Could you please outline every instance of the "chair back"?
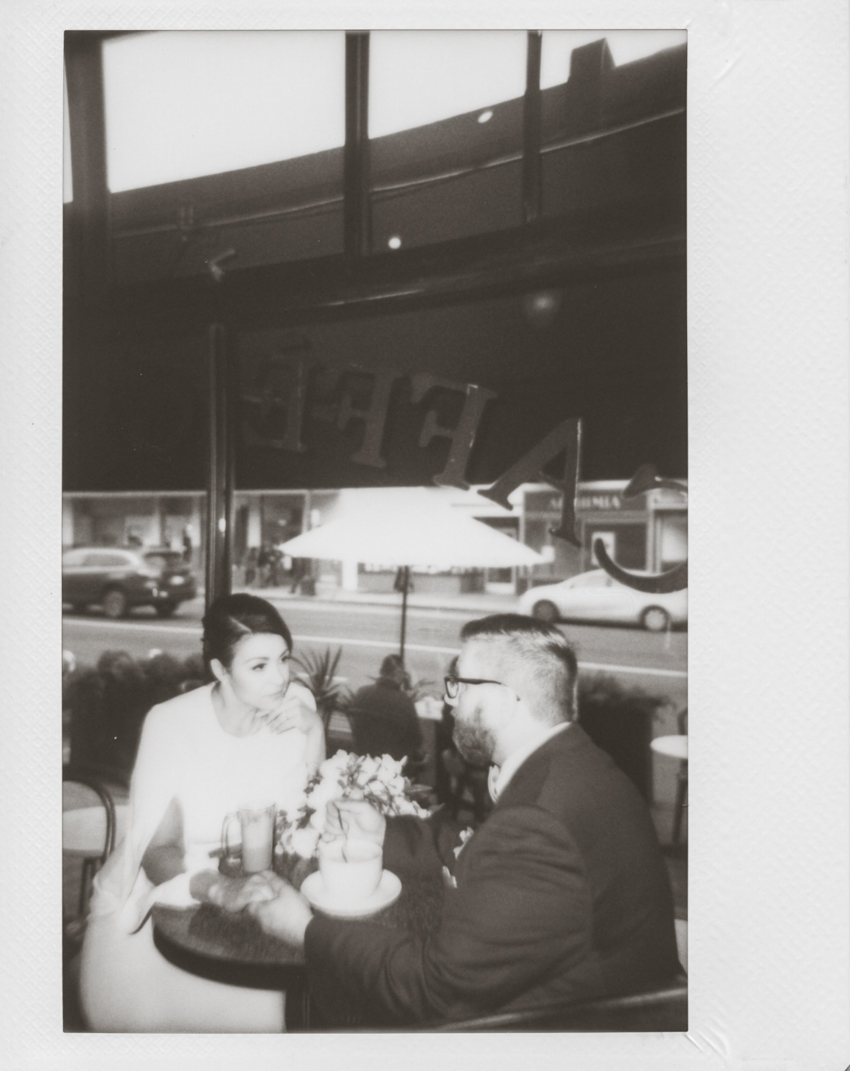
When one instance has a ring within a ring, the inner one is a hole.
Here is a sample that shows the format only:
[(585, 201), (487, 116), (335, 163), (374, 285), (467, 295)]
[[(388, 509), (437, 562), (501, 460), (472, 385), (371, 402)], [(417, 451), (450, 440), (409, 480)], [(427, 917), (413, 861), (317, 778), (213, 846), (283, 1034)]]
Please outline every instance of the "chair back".
[(424, 763), (420, 756), (410, 755), (411, 743), (403, 725), (397, 722), (391, 717), (362, 708), (352, 707), (347, 712), (351, 726), (354, 744), (354, 751), (358, 754), (379, 757), (384, 754), (389, 754), (397, 760), (407, 755), (408, 761), (404, 771), (407, 776), (414, 776), (422, 767)]
[(104, 809), (105, 815), (105, 830), (103, 850), (99, 857), (99, 863), (104, 863), (115, 848), (116, 832), (116, 817), (114, 801), (111, 793), (102, 780), (84, 769), (66, 765), (63, 769), (63, 783), (75, 783), (83, 785), (93, 791), (97, 796)]
[(515, 1012), (499, 1013), (458, 1021), (442, 1023), (423, 1028), (431, 1032), (680, 1032), (687, 1031), (688, 1019), (686, 978), (678, 977), (666, 988), (631, 995), (564, 1005), (548, 1005)]

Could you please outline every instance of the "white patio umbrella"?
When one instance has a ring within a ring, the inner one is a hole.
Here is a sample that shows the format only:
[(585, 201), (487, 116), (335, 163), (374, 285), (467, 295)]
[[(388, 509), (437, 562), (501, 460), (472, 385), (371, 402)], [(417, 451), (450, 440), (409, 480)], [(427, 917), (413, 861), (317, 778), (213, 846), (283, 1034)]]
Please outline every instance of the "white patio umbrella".
[(402, 659), (404, 654), (409, 573), (412, 566), (432, 567), (437, 569), (462, 568), (501, 568), (542, 563), (544, 559), (529, 547), (435, 499), (435, 495), (423, 490), (374, 497), (367, 505), (350, 509), (328, 522), (281, 545), (281, 550), (292, 557), (313, 558), (391, 566), (403, 569), (401, 638), (400, 645)]

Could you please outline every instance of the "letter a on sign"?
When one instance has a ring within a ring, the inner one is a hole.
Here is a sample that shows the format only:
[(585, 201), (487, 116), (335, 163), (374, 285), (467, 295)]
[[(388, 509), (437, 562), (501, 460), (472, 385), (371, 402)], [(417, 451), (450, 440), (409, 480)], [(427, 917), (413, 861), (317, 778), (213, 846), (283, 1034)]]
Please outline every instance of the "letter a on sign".
[[(558, 528), (551, 531), (553, 535), (567, 540), (577, 546), (582, 544), (575, 531), (575, 518), (576, 492), (580, 462), (581, 418), (569, 418), (558, 425), (539, 443), (512, 466), (489, 488), (479, 493), (508, 509), (512, 509), (507, 496), (521, 484), (530, 480), (546, 482), (563, 492), (561, 521)], [(554, 480), (543, 472), (543, 465), (565, 451), (564, 479), (559, 481)]]

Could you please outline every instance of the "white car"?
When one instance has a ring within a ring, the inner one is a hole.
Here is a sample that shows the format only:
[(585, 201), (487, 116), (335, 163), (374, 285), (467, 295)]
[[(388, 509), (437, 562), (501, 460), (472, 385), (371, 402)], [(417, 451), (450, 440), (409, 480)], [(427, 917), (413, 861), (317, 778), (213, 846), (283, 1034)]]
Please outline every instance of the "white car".
[[(533, 587), (520, 596), (519, 611), (551, 624), (561, 620), (572, 621), (605, 622), (620, 624), (640, 624), (649, 631), (660, 632), (674, 624), (687, 624), (687, 591), (683, 590), (667, 594), (654, 594), (641, 592), (621, 584), (600, 568), (573, 577), (560, 583)], [(638, 575), (648, 575), (634, 571)]]

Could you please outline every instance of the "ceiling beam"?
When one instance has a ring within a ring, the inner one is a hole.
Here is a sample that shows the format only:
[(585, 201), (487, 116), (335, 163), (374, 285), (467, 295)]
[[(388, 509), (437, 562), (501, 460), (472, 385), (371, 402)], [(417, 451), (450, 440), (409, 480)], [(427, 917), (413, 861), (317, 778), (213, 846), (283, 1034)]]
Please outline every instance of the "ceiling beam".
[(344, 249), (347, 259), (355, 261), (368, 256), (371, 251), (371, 204), (368, 119), (369, 81), (369, 33), (346, 33), (345, 49), (345, 138), (343, 162), (343, 213)]
[(501, 233), (368, 258), (360, 263), (355, 277), (342, 257), (229, 272), (218, 285), (208, 277), (195, 277), (116, 288), (109, 309), (117, 328), (156, 334), (195, 329), (212, 318), (236, 327), (316, 322), (466, 301), (488, 296), (602, 278), (609, 274), (669, 267), (685, 268), (685, 222), (671, 215), (667, 201), (634, 212), (633, 205), (621, 212), (607, 211), (567, 225), (551, 220)]
[(77, 236), (79, 292), (85, 301), (97, 300), (108, 287), (110, 276), (111, 248), (109, 197), (107, 179), (105, 112), (101, 47), (101, 36), (83, 31), (65, 31), (65, 69), (67, 81), (73, 198), (69, 210)]
[(526, 88), (523, 103), (523, 160), (522, 183), (522, 210), (524, 223), (533, 223), (542, 216), (541, 149), (541, 121), (542, 99), (540, 87), (540, 77), (542, 42), (542, 32), (530, 31), (527, 38)]

